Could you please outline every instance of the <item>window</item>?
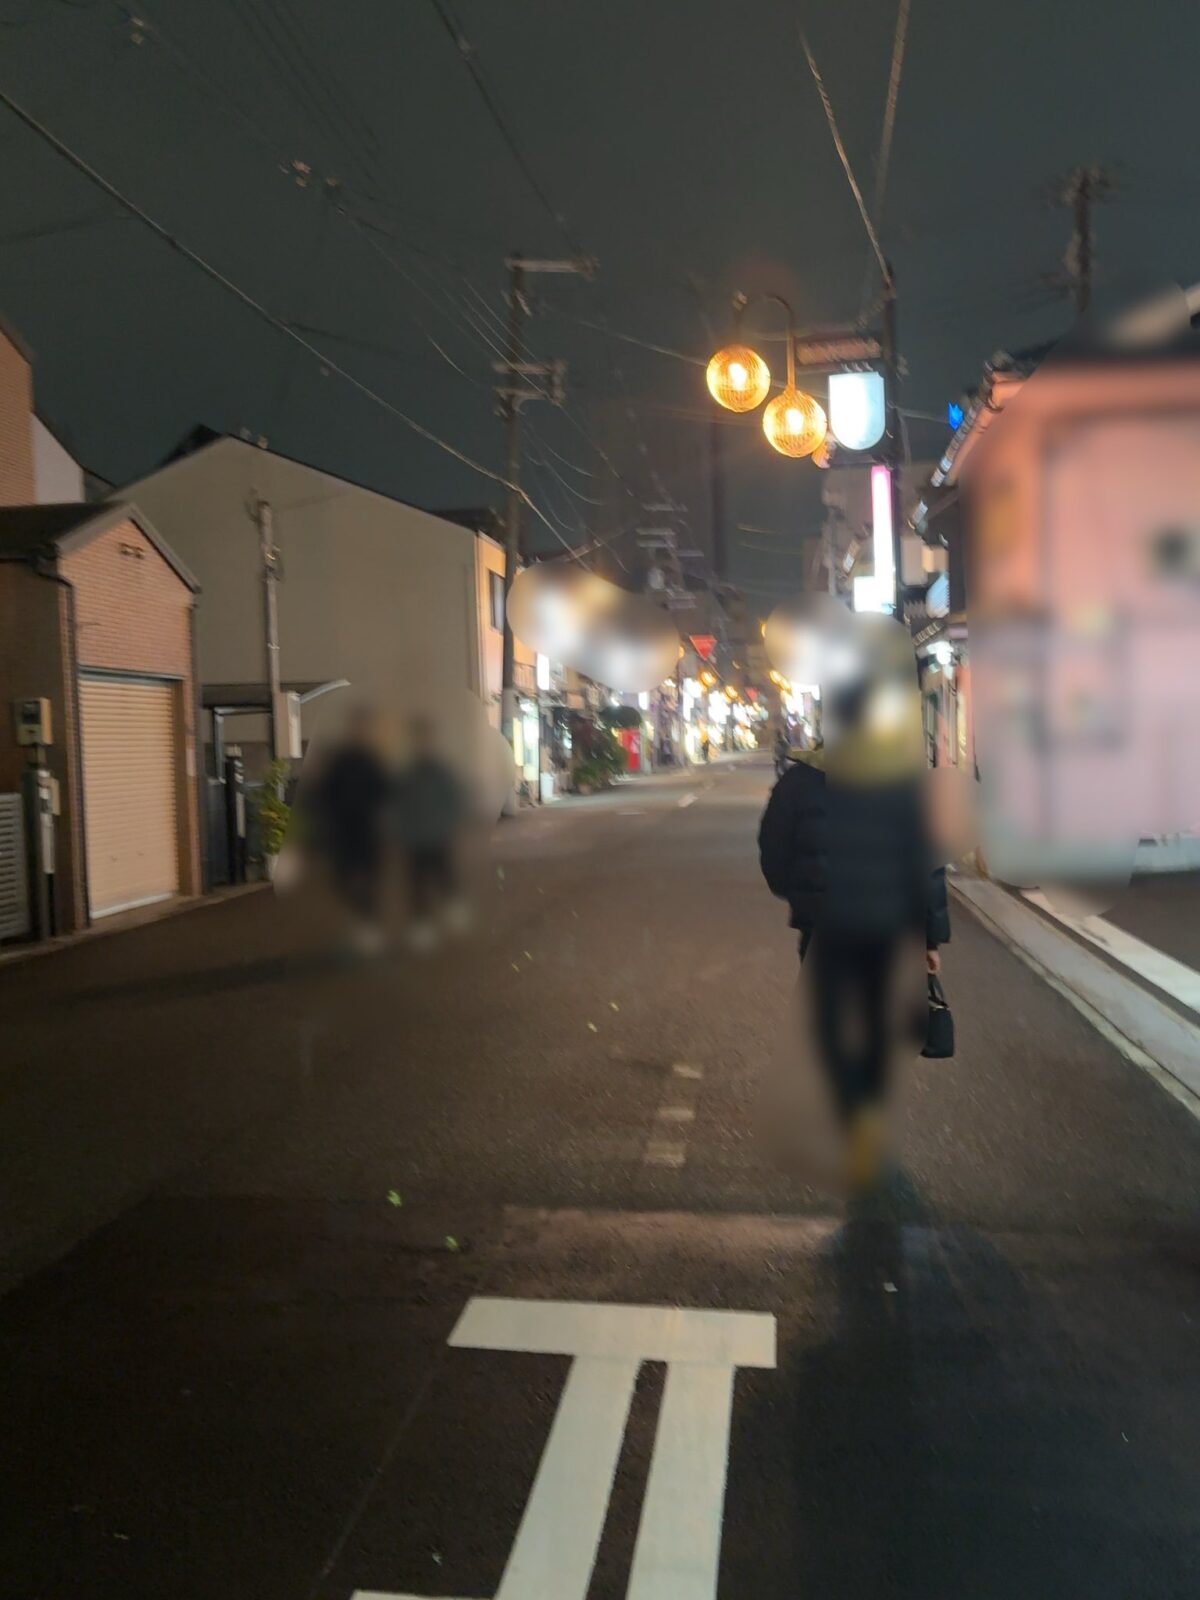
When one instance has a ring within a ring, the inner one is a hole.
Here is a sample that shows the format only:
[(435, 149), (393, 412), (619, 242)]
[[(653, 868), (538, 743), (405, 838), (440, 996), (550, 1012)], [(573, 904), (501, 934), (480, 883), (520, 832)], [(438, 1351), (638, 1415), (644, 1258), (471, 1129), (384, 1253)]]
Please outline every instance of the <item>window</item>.
[(495, 571), (489, 573), (490, 607), (490, 617), (491, 627), (497, 631), (502, 631), (504, 624), (504, 575)]

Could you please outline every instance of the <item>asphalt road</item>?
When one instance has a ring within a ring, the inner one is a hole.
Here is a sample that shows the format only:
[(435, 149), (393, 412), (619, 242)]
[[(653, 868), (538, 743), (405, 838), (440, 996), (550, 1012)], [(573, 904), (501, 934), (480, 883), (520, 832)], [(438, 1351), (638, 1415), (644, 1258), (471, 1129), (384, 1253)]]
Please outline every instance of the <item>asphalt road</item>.
[(763, 1110), (764, 1064), (778, 1057), (795, 970), (794, 944), (757, 875), (753, 835), (771, 772), (746, 763), (650, 781), (502, 825), (485, 866), (475, 938), (422, 962), (400, 954), (357, 968), (330, 962), (313, 917), (265, 892), (0, 971), (6, 1042), (0, 1078), (0, 1246), (8, 1292), (0, 1302), (0, 1594), (30, 1600), (347, 1600), (354, 1592), (467, 1600), (690, 1600), (721, 1599), (1151, 1600), (1200, 1594), (1200, 1125), (958, 906), (944, 976), (958, 1018), (959, 1058), (911, 1072), (903, 1120), (903, 1174), (882, 1202), (850, 1214), (813, 1174), (781, 1159)]

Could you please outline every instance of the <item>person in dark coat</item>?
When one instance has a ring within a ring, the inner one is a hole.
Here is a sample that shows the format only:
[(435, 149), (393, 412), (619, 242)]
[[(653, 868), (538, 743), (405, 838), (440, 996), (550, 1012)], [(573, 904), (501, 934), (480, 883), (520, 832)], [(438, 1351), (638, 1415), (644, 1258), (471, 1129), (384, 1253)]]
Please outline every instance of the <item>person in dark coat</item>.
[(349, 715), (344, 736), (324, 755), (310, 785), (299, 792), (317, 854), (327, 860), (335, 890), (353, 918), (352, 939), (363, 953), (375, 952), (383, 946), (382, 885), (387, 820), (393, 791), (393, 778), (383, 754), (375, 715), (369, 706), (358, 706)]
[(915, 672), (909, 677), (902, 661), (899, 675), (879, 677), (825, 697), (826, 738), (822, 750), (804, 753), (775, 784), (759, 829), (760, 865), (770, 891), (788, 903), (790, 926), (800, 934), (800, 954), (810, 986), (818, 1058), (829, 1078), (839, 1116), (848, 1134), (850, 1178), (855, 1187), (868, 1187), (876, 1178), (884, 1155), (882, 1108), (898, 1037), (895, 1000), (904, 989), (902, 967), (906, 953), (923, 941), (928, 972), (940, 969), (939, 947), (951, 937), (944, 870), (934, 860), (924, 804), (922, 747)]
[(458, 837), (467, 816), (466, 793), (450, 765), (438, 754), (434, 727), (427, 717), (417, 717), (411, 722), (409, 761), (400, 776), (396, 791), (396, 817), (400, 844), (407, 863), (412, 918), (410, 938), (415, 948), (428, 949), (436, 942), (439, 920), (461, 929), (467, 908), (459, 893), (456, 853)]

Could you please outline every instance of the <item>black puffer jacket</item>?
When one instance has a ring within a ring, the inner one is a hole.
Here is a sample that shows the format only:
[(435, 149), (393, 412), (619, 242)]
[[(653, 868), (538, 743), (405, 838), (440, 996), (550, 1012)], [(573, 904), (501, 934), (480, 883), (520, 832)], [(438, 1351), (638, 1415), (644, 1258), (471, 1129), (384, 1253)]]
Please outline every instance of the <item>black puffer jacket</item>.
[(821, 928), (849, 939), (888, 938), (923, 928), (929, 949), (949, 941), (950, 933), (944, 868), (933, 866), (918, 784), (908, 781), (876, 785), (836, 784), (822, 770), (802, 762), (793, 766), (774, 787), (759, 829), (760, 866), (772, 893), (789, 901), (791, 926), (807, 934)]

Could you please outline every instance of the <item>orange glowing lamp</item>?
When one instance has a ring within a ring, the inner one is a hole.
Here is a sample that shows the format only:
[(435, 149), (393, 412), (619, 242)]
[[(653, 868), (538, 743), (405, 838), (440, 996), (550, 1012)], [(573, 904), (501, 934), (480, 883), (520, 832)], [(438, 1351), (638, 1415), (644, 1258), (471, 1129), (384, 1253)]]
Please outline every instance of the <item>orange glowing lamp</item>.
[(734, 344), (719, 350), (709, 361), (706, 372), (706, 380), (711, 395), (723, 407), (736, 413), (749, 412), (761, 404), (769, 391), (771, 381), (769, 368), (761, 356), (749, 346)]

